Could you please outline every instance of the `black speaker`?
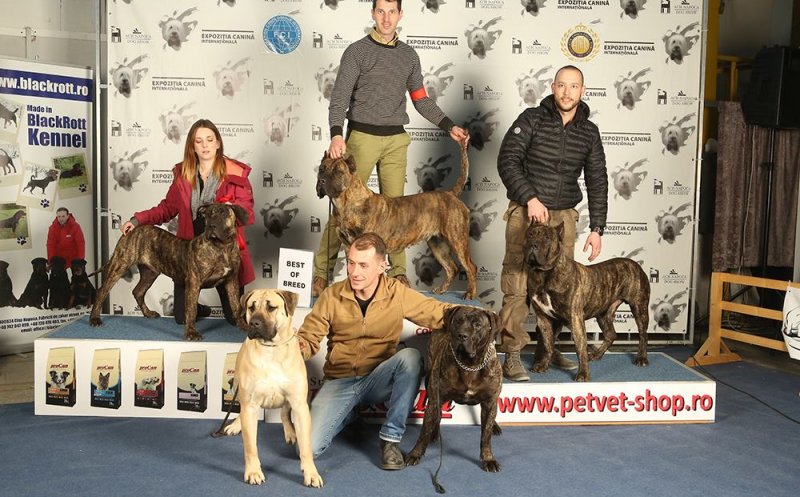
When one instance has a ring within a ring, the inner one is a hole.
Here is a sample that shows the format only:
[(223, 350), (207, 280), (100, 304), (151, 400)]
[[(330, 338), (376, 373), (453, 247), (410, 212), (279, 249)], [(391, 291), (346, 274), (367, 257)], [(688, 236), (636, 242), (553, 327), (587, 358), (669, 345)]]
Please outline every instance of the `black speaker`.
[(762, 48), (757, 54), (753, 62), (749, 86), (742, 98), (742, 109), (746, 123), (773, 128), (800, 128), (800, 78), (800, 49), (780, 46)]

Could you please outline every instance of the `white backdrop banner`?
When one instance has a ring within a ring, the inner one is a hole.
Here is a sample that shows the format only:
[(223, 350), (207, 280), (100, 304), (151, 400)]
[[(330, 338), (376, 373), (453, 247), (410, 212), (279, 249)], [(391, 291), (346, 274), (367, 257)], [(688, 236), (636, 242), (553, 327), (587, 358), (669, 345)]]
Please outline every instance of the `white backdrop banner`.
[[(64, 287), (56, 284), (56, 292), (49, 292), (50, 287), (46, 261), (48, 230), (60, 207), (66, 207), (83, 228), (88, 266), (94, 268), (93, 251), (94, 243), (92, 191), (92, 135), (91, 123), (94, 88), (91, 70), (18, 60), (0, 59), (0, 219), (0, 309), (0, 355), (32, 350), (34, 339), (62, 324), (86, 313), (88, 309), (80, 307), (48, 309), (53, 298), (53, 307), (68, 307), (55, 303), (63, 298)], [(70, 276), (68, 271), (55, 277), (55, 282)]]
[[(502, 300), (499, 284), (504, 238), (502, 215), (508, 200), (495, 166), (501, 138), (519, 113), (548, 95), (554, 72), (561, 66), (574, 63), (584, 71), (592, 119), (600, 126), (609, 172), (610, 208), (601, 257), (629, 256), (641, 264), (652, 282), (650, 340), (683, 340), (687, 332), (698, 150), (702, 79), (703, 0), (468, 0), (434, 1), (406, 0), (399, 34), (420, 56), (427, 92), (453, 120), (472, 133), (469, 179), (461, 198), (471, 210), (471, 249), (478, 271), (478, 293), (484, 305), (499, 310)], [(328, 101), (343, 50), (371, 30), (370, 0), (274, 0), (263, 2), (177, 0), (164, 5), (138, 1), (109, 3), (109, 81), (109, 207), (115, 216), (109, 241), (116, 243), (120, 221), (161, 201), (171, 181), (171, 167), (181, 159), (186, 130), (197, 117), (211, 118), (221, 129), (227, 154), (252, 165), (257, 221), (246, 232), (257, 274), (256, 287), (276, 287), (279, 248), (317, 250), (329, 203), (315, 196), (316, 168), (330, 140), (327, 117)], [(411, 139), (406, 194), (421, 192), (423, 177), (432, 172), (437, 188), (451, 188), (459, 172), (458, 146), (443, 132), (425, 120), (409, 105)], [(423, 244), (408, 248), (409, 280), (419, 290), (430, 290), (441, 282), (442, 270)], [(117, 285), (111, 295), (115, 313), (140, 314), (131, 295), (135, 280)], [(161, 277), (147, 296), (149, 304), (168, 312), (172, 283)], [(577, 261), (588, 262), (581, 250), (589, 230), (586, 200), (577, 206), (580, 213)], [(616, 320), (617, 332), (636, 331), (630, 312), (621, 307)], [(216, 305), (216, 292), (203, 292), (200, 299)], [(278, 211), (282, 226), (267, 229)], [(453, 289), (464, 290), (467, 281), (460, 277)], [(344, 275), (341, 261), (335, 273)], [(374, 174), (369, 186), (378, 188)]]

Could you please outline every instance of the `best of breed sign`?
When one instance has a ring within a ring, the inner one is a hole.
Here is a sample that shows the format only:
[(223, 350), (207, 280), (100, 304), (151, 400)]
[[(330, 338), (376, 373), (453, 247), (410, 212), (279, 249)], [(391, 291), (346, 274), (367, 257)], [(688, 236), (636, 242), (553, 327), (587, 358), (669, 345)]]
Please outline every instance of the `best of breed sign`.
[(47, 256), (48, 229), (55, 220), (57, 208), (66, 207), (83, 230), (89, 269), (94, 270), (93, 249), (94, 244), (92, 192), (93, 188), (91, 115), (94, 90), (91, 70), (26, 61), (2, 59), (0, 63), (0, 252), (0, 305), (3, 317), (0, 321), (0, 354), (31, 350), (35, 338), (85, 313), (86, 309), (58, 304), (50, 305), (50, 299), (58, 303), (70, 302), (63, 286), (56, 287), (51, 294), (49, 268), (40, 261)]

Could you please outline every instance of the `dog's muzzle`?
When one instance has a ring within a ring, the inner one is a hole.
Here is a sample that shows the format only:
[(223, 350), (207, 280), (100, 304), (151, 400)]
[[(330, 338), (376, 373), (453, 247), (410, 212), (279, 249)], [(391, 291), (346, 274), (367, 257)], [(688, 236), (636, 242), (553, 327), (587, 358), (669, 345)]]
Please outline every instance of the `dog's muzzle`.
[(673, 47), (673, 48), (670, 53), (670, 59), (676, 62), (681, 62), (683, 57), (682, 51), (681, 51), (680, 47), (677, 46)]
[(318, 196), (318, 198), (322, 198), (326, 195), (325, 188), (325, 179), (320, 177), (317, 181), (316, 184), (316, 192)]
[(251, 315), (247, 332), (248, 339), (257, 340), (261, 340), (269, 342), (273, 340), (278, 332), (274, 322), (264, 319), (265, 318), (257, 313), (252, 315)]

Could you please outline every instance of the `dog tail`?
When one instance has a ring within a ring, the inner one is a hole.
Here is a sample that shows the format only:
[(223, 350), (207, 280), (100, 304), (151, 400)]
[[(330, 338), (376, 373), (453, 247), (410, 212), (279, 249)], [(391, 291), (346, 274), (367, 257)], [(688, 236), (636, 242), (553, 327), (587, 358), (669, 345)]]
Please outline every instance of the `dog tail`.
[(467, 146), (461, 144), (461, 166), (460, 173), (451, 191), (451, 192), (457, 196), (462, 192), (467, 180), (467, 175), (469, 167), (469, 161), (467, 151)]

